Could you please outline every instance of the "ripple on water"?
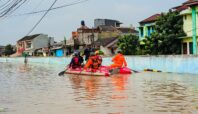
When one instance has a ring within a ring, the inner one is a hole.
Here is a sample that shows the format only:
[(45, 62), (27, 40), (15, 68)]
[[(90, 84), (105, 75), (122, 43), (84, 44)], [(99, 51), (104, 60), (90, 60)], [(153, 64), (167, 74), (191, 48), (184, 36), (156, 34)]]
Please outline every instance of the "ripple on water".
[(11, 63), (2, 63), (0, 66), (1, 71), (0, 74), (0, 102), (2, 107), (8, 107), (9, 110), (6, 109), (6, 113), (15, 114), (20, 114), (24, 113), (29, 114), (43, 114), (68, 113), (77, 114), (81, 113), (86, 114), (114, 114), (149, 113), (153, 114), (156, 113), (193, 113), (198, 111), (198, 77), (193, 75), (170, 74), (164, 73), (152, 73), (144, 72), (131, 75), (117, 75), (110, 77), (100, 77), (86, 76), (66, 75), (60, 78), (57, 74), (64, 68), (60, 65), (32, 64), (27, 65)]

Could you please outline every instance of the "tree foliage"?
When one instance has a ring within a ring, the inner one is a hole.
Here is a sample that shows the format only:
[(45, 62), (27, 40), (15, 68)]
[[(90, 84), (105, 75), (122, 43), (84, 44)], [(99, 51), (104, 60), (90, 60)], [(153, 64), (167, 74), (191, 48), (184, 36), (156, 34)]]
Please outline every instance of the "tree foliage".
[(142, 41), (145, 43), (145, 44), (143, 48), (141, 49), (145, 50), (145, 54), (155, 54), (153, 55), (160, 54), (180, 54), (181, 52), (181, 40), (179, 39), (178, 38), (185, 35), (184, 31), (183, 30), (183, 21), (182, 16), (180, 16), (178, 12), (174, 12), (170, 11), (164, 15), (163, 12), (156, 22), (155, 29), (156, 29), (154, 33), (150, 36), (152, 37), (148, 37)]
[(5, 55), (8, 56), (14, 54), (15, 52), (13, 48), (10, 44), (9, 44), (5, 46)]
[(120, 36), (118, 40), (117, 46), (118, 44), (118, 46), (122, 51), (125, 55), (133, 55), (137, 54), (137, 52), (139, 44), (139, 40), (138, 36), (132, 35), (123, 35), (125, 36)]

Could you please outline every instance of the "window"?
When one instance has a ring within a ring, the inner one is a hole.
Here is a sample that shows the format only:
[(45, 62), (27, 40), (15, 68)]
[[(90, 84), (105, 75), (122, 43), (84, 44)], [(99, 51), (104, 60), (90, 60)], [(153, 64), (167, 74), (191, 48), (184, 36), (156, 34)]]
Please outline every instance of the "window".
[(31, 48), (31, 42), (27, 42), (26, 47), (27, 48)]
[(151, 33), (151, 29), (153, 28), (149, 27), (148, 28), (148, 37), (150, 37)]
[(190, 54), (193, 54), (193, 43), (191, 41), (189, 44), (189, 50)]
[(184, 20), (187, 20), (187, 15), (184, 15)]
[(140, 34), (142, 38), (144, 35), (143, 27), (140, 28)]

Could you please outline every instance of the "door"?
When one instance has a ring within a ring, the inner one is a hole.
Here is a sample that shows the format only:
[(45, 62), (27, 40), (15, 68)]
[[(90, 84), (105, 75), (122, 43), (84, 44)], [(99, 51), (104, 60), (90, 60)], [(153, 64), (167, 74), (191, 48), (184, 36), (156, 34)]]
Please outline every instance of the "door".
[(183, 43), (182, 45), (183, 47), (183, 54), (187, 54), (187, 43)]
[(65, 52), (61, 49), (57, 50), (56, 51), (56, 57), (63, 57), (64, 53)]

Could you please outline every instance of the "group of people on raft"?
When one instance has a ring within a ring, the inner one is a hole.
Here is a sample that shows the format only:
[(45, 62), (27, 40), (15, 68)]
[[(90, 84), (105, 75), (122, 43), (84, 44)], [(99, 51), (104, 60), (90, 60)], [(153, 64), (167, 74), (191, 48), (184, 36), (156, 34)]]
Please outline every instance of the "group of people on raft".
[[(92, 52), (88, 53), (87, 54), (85, 49), (84, 55), (85, 53), (85, 58), (86, 64), (84, 64), (84, 60), (82, 56), (79, 52), (75, 52), (71, 61), (69, 65), (69, 68), (75, 69), (78, 68), (83, 68), (84, 70), (89, 69), (93, 70), (91, 71), (96, 71), (101, 67), (102, 63), (102, 60), (103, 62), (101, 55), (100, 57), (99, 51)], [(113, 64), (112, 63), (109, 67), (109, 70), (116, 68), (126, 67), (127, 65), (125, 58), (122, 52), (120, 51), (118, 51), (118, 52), (112, 60)]]

